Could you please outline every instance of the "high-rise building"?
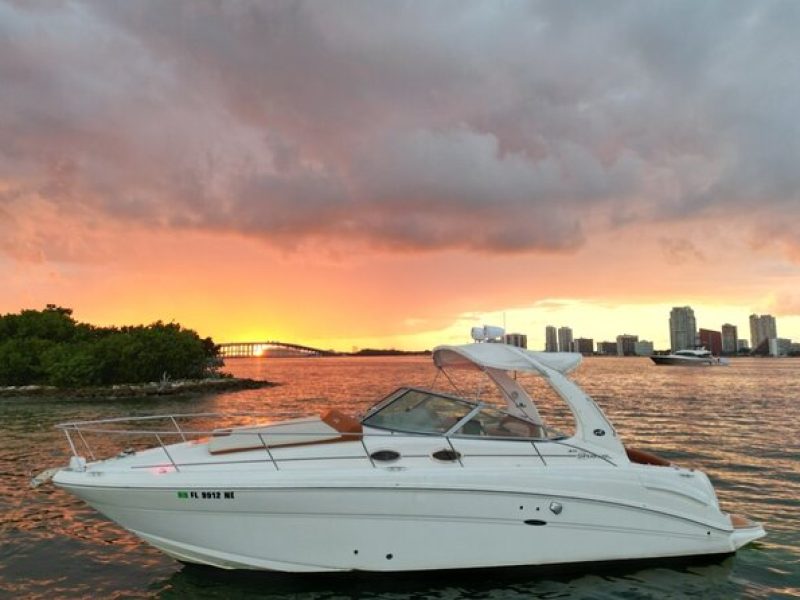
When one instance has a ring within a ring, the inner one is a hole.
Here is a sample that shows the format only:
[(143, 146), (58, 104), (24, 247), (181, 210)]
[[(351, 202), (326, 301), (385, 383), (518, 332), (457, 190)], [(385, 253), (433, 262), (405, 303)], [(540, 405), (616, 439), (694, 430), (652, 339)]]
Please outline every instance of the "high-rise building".
[(738, 334), (737, 327), (731, 324), (723, 324), (721, 328), (722, 346), (722, 354), (737, 354), (737, 338)]
[(653, 355), (654, 351), (654, 345), (652, 341), (640, 340), (635, 343), (634, 347), (634, 351), (637, 356), (649, 356)]
[(776, 321), (772, 315), (760, 315), (753, 314), (749, 316), (751, 349), (755, 350), (765, 340), (777, 338)]
[(669, 320), (671, 349), (673, 352), (684, 349), (689, 349), (694, 348), (696, 344), (697, 330), (695, 316), (692, 308), (688, 306), (683, 307), (674, 307), (671, 311)]
[(616, 342), (618, 356), (632, 356), (636, 354), (635, 349), (635, 345), (638, 340), (638, 336), (626, 334), (617, 335)]
[(504, 334), (504, 340), (505, 344), (527, 349), (527, 337), (525, 334), (515, 333)]
[(593, 351), (594, 343), (592, 339), (588, 338), (578, 338), (573, 341), (573, 351), (578, 352), (584, 355), (592, 355)]
[(722, 351), (722, 336), (720, 332), (701, 328), (699, 331), (699, 336), (700, 344), (716, 356), (720, 355)]
[(558, 350), (561, 352), (572, 352), (573, 335), (572, 328), (564, 326), (558, 329)]
[(601, 355), (617, 355), (617, 347), (616, 342), (603, 341), (597, 343), (597, 353)]
[(545, 332), (546, 336), (545, 345), (545, 352), (558, 352), (558, 344), (557, 331), (554, 326), (547, 326)]

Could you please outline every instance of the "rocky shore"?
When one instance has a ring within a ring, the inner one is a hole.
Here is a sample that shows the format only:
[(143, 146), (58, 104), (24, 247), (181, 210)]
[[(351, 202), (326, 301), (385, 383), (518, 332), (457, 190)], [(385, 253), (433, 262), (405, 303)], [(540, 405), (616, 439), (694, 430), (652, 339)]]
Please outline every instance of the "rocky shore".
[(37, 385), (0, 387), (0, 398), (19, 397), (51, 397), (74, 398), (109, 398), (107, 399), (158, 396), (255, 389), (277, 385), (273, 382), (243, 378), (222, 377), (205, 379), (153, 382), (142, 384), (123, 384), (108, 386), (97, 386), (74, 388), (60, 388), (52, 386), (41, 386)]

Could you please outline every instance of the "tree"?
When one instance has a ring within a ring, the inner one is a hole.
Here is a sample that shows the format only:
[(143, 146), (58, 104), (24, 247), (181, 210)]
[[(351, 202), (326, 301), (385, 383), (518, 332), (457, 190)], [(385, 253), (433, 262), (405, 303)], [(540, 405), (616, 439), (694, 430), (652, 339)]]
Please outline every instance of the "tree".
[(42, 362), (42, 358), (53, 346), (52, 342), (35, 338), (13, 338), (0, 342), (0, 385), (9, 385), (14, 386), (39, 384), (46, 382), (45, 371)]
[(148, 325), (103, 328), (76, 322), (72, 317), (72, 309), (49, 305), (43, 311), (24, 310), (19, 313), (0, 316), (0, 385), (48, 384), (63, 387), (75, 387), (101, 384), (138, 383), (160, 380), (165, 374), (171, 378), (200, 378), (206, 376), (211, 368), (209, 359), (218, 355), (218, 348), (211, 338), (201, 339), (195, 331), (183, 328), (179, 324), (158, 322)]

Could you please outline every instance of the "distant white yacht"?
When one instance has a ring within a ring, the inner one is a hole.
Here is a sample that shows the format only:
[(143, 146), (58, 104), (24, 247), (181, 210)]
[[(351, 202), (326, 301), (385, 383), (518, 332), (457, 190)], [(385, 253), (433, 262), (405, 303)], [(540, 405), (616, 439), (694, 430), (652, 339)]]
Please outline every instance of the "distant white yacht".
[(727, 366), (730, 362), (726, 359), (713, 356), (711, 352), (703, 347), (698, 349), (689, 349), (679, 350), (671, 354), (665, 355), (651, 355), (651, 358), (656, 365), (698, 366)]

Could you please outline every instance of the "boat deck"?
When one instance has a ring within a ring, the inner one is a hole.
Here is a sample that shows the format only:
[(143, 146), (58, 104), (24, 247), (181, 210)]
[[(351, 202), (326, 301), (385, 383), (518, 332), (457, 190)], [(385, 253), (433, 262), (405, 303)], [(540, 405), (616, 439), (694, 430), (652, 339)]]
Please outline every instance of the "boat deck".
[[(403, 433), (362, 426), (358, 420), (332, 410), (321, 418), (298, 419), (274, 424), (258, 423), (258, 416), (248, 415), (251, 424), (200, 429), (191, 428), (192, 419), (216, 417), (223, 421), (231, 419), (231, 415), (171, 415), (66, 423), (58, 426), (65, 434), (76, 457), (84, 456), (105, 469), (166, 469), (178, 471), (215, 468), (236, 469), (262, 464), (273, 470), (330, 468), (333, 461), (339, 467), (358, 468), (463, 467), (500, 465), (516, 467), (550, 466), (562, 464), (599, 464), (612, 468), (628, 462), (626, 458), (611, 457), (570, 438), (520, 438)], [(102, 451), (113, 458), (98, 463)], [(151, 427), (166, 424), (162, 429)]]

